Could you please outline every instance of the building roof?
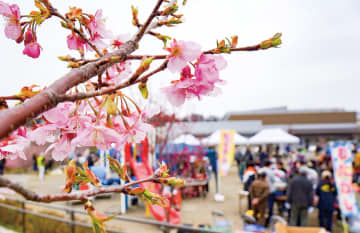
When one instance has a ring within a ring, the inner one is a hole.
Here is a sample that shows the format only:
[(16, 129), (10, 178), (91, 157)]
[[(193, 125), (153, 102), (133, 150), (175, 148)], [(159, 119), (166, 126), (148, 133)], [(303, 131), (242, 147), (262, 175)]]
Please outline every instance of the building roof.
[(208, 135), (218, 130), (232, 129), (243, 134), (254, 134), (262, 129), (262, 125), (261, 121), (256, 120), (254, 121), (217, 121), (213, 122), (211, 121), (189, 122), (185, 122), (175, 123), (172, 130), (186, 133), (191, 133), (197, 135)]
[(241, 134), (248, 135), (252, 135), (258, 132), (263, 129), (280, 128), (284, 130), (293, 134), (299, 135), (316, 134), (360, 134), (360, 127), (355, 123), (339, 123), (317, 124), (287, 124), (265, 125), (262, 124), (261, 121), (225, 121), (213, 122), (204, 121), (200, 122), (192, 122), (178, 123), (174, 124), (172, 131), (173, 131), (174, 135), (177, 135), (185, 133), (190, 133), (196, 135), (209, 135), (217, 130), (228, 129), (232, 129)]
[(326, 108), (306, 109), (300, 109), (290, 110), (285, 106), (279, 106), (281, 107), (276, 107), (260, 109), (255, 110), (239, 111), (234, 111), (226, 113), (224, 117), (224, 120), (228, 120), (230, 116), (235, 115), (247, 115), (276, 114), (284, 114), (305, 113), (324, 113), (341, 112), (345, 112), (345, 110), (340, 108)]
[(260, 113), (254, 113), (228, 114), (226, 119), (230, 121), (235, 120), (258, 120), (262, 121), (262, 124), (267, 125), (290, 124), (319, 124), (342, 123), (356, 123), (356, 112), (335, 111), (329, 112), (331, 111), (303, 112), (282, 112)]

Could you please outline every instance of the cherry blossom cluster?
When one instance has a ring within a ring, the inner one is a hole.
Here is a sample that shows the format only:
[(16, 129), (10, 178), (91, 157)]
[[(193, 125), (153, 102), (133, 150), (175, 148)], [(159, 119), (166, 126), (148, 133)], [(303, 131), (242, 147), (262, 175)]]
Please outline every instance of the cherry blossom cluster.
[[(219, 77), (219, 71), (225, 68), (227, 64), (225, 60), (221, 55), (207, 54), (202, 53), (200, 45), (194, 42), (177, 41), (173, 40), (170, 47), (166, 48), (170, 53), (168, 65), (168, 69), (172, 72), (180, 72), (180, 79), (172, 81), (172, 85), (162, 89), (171, 103), (175, 106), (180, 106), (188, 99), (195, 97), (199, 99), (203, 96), (214, 94), (219, 90), (216, 84), (220, 84), (224, 82)], [(193, 67), (193, 72), (189, 64)], [(190, 62), (196, 61), (195, 64)]]
[[(171, 104), (175, 106), (181, 106), (187, 99), (196, 98), (200, 99), (204, 96), (215, 95), (220, 92), (219, 84), (225, 83), (220, 77), (220, 71), (226, 68), (227, 64), (221, 53), (229, 53), (237, 48), (237, 36), (218, 42), (216, 48), (208, 51), (202, 51), (201, 46), (194, 42), (173, 39), (167, 48), (166, 46), (169, 36), (164, 36), (154, 31), (158, 27), (165, 26), (169, 27), (182, 22), (180, 14), (175, 14), (179, 8), (176, 1), (169, 1), (163, 10), (156, 10), (153, 15), (157, 17), (155, 22), (147, 24), (147, 29), (143, 31), (163, 41), (168, 54), (157, 56), (140, 56), (141, 61), (137, 69), (133, 73), (130, 61), (125, 59), (118, 62), (114, 62), (117, 58), (112, 56), (105, 61), (112, 61), (111, 65), (98, 75), (97, 83), (91, 80), (70, 90), (65, 94), (70, 95), (96, 93), (84, 98), (75, 98), (70, 101), (60, 103), (54, 108), (41, 114), (42, 123), (38, 124), (34, 122), (31, 128), (21, 128), (14, 132), (7, 138), (0, 142), (0, 148), (1, 156), (11, 158), (19, 157), (24, 158), (23, 149), (32, 141), (42, 145), (49, 143), (48, 151), (52, 151), (53, 159), (62, 160), (78, 146), (95, 146), (105, 151), (111, 147), (120, 148), (127, 142), (139, 142), (152, 130), (150, 125), (144, 122), (151, 115), (145, 109), (140, 109), (136, 103), (117, 89), (138, 83), (141, 94), (146, 99), (149, 93), (146, 84), (150, 76), (167, 68), (173, 73), (179, 74), (180, 78), (172, 81), (170, 85), (161, 89)], [(69, 55), (58, 57), (63, 61), (68, 62), (69, 68), (78, 68), (92, 61), (97, 61), (105, 54), (116, 51), (120, 48), (129, 40), (130, 36), (126, 35), (114, 36), (106, 27), (101, 10), (97, 10), (94, 15), (83, 12), (82, 8), (70, 7), (66, 15), (62, 15), (46, 0), (34, 0), (37, 11), (33, 11), (27, 15), (20, 15), (19, 7), (15, 4), (10, 5), (0, 0), (0, 14), (6, 18), (5, 35), (19, 43), (24, 41), (25, 47), (23, 53), (36, 59), (40, 54), (40, 46), (37, 42), (36, 28), (51, 16), (60, 18), (62, 26), (71, 32), (66, 38), (69, 49), (79, 51), (81, 58), (74, 58)], [(281, 44), (281, 32), (255, 46), (243, 49), (250, 51), (275, 47)], [(36, 85), (24, 88), (13, 98), (23, 102), (41, 92), (35, 89)], [(138, 9), (132, 6), (133, 25), (140, 28), (144, 26), (138, 18)], [(163, 65), (146, 74), (153, 60), (164, 59)], [(91, 60), (85, 59), (85, 51), (96, 51), (95, 59)], [(1, 99), (0, 108), (8, 108), (5, 100)], [(79, 93), (80, 88), (85, 89), (85, 93)]]
[[(156, 32), (159, 27), (171, 27), (181, 23), (183, 15), (177, 13), (179, 7), (176, 0), (157, 0), (153, 10), (144, 22), (140, 22), (138, 9), (132, 6), (132, 24), (140, 30), (132, 37), (125, 35), (116, 36), (106, 28), (102, 10), (97, 10), (94, 14), (90, 14), (77, 7), (70, 7), (68, 13), (62, 14), (47, 0), (34, 0), (37, 10), (21, 16), (19, 7), (15, 4), (9, 4), (0, 0), (0, 13), (6, 20), (4, 31), (6, 37), (24, 45), (23, 54), (33, 58), (38, 58), (42, 48), (38, 42), (37, 28), (45, 21), (53, 16), (60, 19), (61, 26), (70, 32), (66, 38), (67, 49), (79, 51), (78, 57), (60, 56), (60, 60), (65, 61), (72, 70), (58, 81), (47, 88), (40, 89), (37, 85), (23, 87), (17, 95), (0, 97), (0, 109), (3, 113), (0, 118), (7, 123), (1, 132), (0, 151), (0, 159), (6, 158), (13, 159), (19, 158), (26, 159), (24, 151), (33, 142), (40, 145), (47, 145), (46, 153), (51, 153), (54, 160), (63, 160), (78, 147), (94, 146), (101, 150), (117, 149), (122, 150), (124, 145), (141, 142), (149, 134), (153, 134), (153, 128), (147, 121), (153, 116), (160, 117), (159, 108), (140, 107), (133, 99), (120, 90), (136, 83), (143, 98), (147, 100), (149, 93), (147, 82), (151, 76), (167, 69), (179, 77), (168, 86), (160, 89), (173, 106), (181, 106), (188, 99), (196, 98), (200, 100), (204, 96), (215, 95), (220, 92), (219, 85), (224, 84), (219, 72), (227, 67), (227, 63), (221, 54), (228, 54), (234, 51), (255, 51), (279, 46), (281, 42), (281, 33), (277, 33), (271, 38), (253, 46), (237, 47), (238, 37), (234, 36), (229, 39), (221, 40), (214, 49), (203, 51), (200, 45), (194, 42), (178, 40)], [(65, 170), (67, 177), (63, 195), (37, 195), (0, 176), (0, 193), (10, 193), (4, 187), (8, 187), (30, 199), (38, 201), (57, 201), (72, 198), (84, 201), (90, 196), (102, 193), (119, 192), (137, 196), (148, 203), (167, 206), (168, 202), (158, 194), (152, 193), (144, 187), (131, 188), (132, 186), (146, 182), (154, 182), (166, 185), (179, 186), (183, 185), (184, 181), (168, 175), (168, 170), (166, 164), (161, 164), (151, 177), (133, 182), (127, 174), (127, 166), (121, 166), (117, 160), (109, 158), (110, 166), (127, 184), (113, 188), (104, 188), (85, 163), (80, 169), (73, 159)], [(145, 34), (152, 36), (163, 42), (166, 55), (133, 55), (132, 53), (139, 48), (138, 44)], [(94, 232), (105, 232), (104, 222), (114, 218), (98, 213), (90, 202), (86, 202), (85, 207), (91, 217)], [(90, 191), (79, 197), (68, 195), (73, 186), (81, 183), (90, 183), (99, 188), (94, 191)], [(7, 99), (20, 101), (18, 108), (8, 109)], [(153, 60), (163, 59), (162, 65), (150, 70)], [(133, 72), (131, 60), (137, 60), (140, 64)], [(33, 118), (26, 127), (22, 126), (29, 118)], [(177, 120), (172, 116), (172, 121)]]
[[(130, 97), (120, 93), (114, 95), (102, 97), (84, 101), (70, 102), (60, 103), (54, 108), (44, 113), (41, 117), (44, 123), (36, 125), (28, 134), (28, 139), (42, 145), (49, 143), (48, 151), (52, 150), (52, 157), (56, 160), (63, 160), (78, 146), (82, 147), (95, 146), (102, 150), (108, 150), (112, 148), (121, 149), (126, 142), (131, 142), (138, 143), (144, 139), (153, 129), (151, 125), (144, 122), (154, 114), (158, 114), (157, 110), (140, 109)], [(133, 102), (135, 106), (129, 106)]]
[(25, 160), (27, 159), (25, 154), (24, 152), (25, 148), (29, 146), (30, 145), (30, 141), (27, 137), (27, 131), (25, 127), (20, 127), (20, 128), (16, 130), (8, 137), (7, 138), (0, 141), (0, 159), (6, 158), (11, 159), (21, 158)]
[(48, 18), (51, 16), (50, 12), (39, 0), (35, 0), (35, 5), (38, 9), (38, 11), (33, 11), (28, 15), (21, 15), (19, 6), (15, 4), (8, 4), (0, 0), (0, 15), (4, 16), (7, 21), (5, 28), (5, 35), (10, 39), (14, 40), (18, 43), (24, 42), (25, 47), (22, 53), (28, 56), (34, 58), (39, 58), (40, 54), (41, 47), (37, 41), (36, 28), (41, 24)]
[[(102, 10), (97, 10), (95, 15), (84, 13), (81, 8), (71, 7), (69, 12), (66, 14), (66, 18), (72, 23), (63, 23), (63, 27), (68, 27), (72, 31), (70, 35), (67, 36), (67, 44), (69, 49), (74, 50), (78, 50), (83, 55), (85, 47), (88, 51), (93, 51), (93, 49), (85, 39), (81, 35), (85, 34), (89, 41), (99, 49), (101, 50), (107, 48), (107, 43), (103, 40), (112, 38), (112, 32), (106, 29), (105, 20), (102, 15)], [(81, 26), (79, 30), (82, 33), (76, 33), (74, 29), (77, 21), (80, 26)]]

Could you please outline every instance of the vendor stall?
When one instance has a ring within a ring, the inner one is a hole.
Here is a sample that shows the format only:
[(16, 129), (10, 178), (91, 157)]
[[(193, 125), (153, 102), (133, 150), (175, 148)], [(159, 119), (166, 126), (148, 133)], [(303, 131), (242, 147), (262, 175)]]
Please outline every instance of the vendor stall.
[(274, 128), (270, 129), (264, 129), (259, 132), (249, 139), (248, 143), (254, 145), (269, 144), (296, 144), (300, 143), (300, 139), (297, 137), (288, 133), (285, 131), (279, 128)]
[(211, 173), (211, 161), (207, 155), (209, 151), (207, 149), (200, 146), (193, 146), (182, 143), (183, 144), (169, 144), (165, 146), (157, 145), (156, 149), (157, 159), (159, 161), (164, 161), (168, 166), (170, 175), (171, 175), (185, 179), (185, 185), (181, 189), (182, 196), (186, 198), (190, 198), (200, 196), (205, 196), (208, 191), (208, 181), (210, 177)]
[[(209, 136), (205, 138), (202, 140), (202, 144), (206, 146), (215, 146), (220, 144), (221, 140), (221, 130), (217, 130)], [(248, 138), (245, 137), (237, 133), (235, 133), (234, 136), (234, 144), (237, 145), (247, 145), (248, 143)]]
[(183, 134), (185, 135), (181, 135), (174, 140), (173, 143), (176, 144), (196, 145), (194, 146), (199, 145), (200, 145), (200, 140), (197, 139), (197, 138), (190, 134)]

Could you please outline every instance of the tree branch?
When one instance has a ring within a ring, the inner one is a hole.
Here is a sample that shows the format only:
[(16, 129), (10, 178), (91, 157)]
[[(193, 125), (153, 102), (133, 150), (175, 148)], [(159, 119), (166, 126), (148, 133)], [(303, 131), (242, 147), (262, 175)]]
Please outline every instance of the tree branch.
[(154, 18), (155, 17), (157, 16), (158, 10), (163, 2), (165, 0), (158, 0), (157, 4), (155, 6), (150, 15), (146, 21), (141, 27), (137, 34), (135, 35), (134, 42), (137, 43), (139, 42), (145, 33), (150, 24)]
[(39, 114), (56, 106), (59, 101), (57, 100), (56, 96), (63, 94), (72, 87), (84, 82), (101, 73), (115, 63), (108, 58), (114, 57), (118, 57), (120, 58), (118, 62), (124, 61), (127, 55), (136, 50), (136, 44), (132, 41), (128, 41), (118, 50), (112, 53), (107, 54), (102, 58), (96, 62), (89, 63), (79, 68), (71, 70), (69, 73), (56, 81), (46, 89), (37, 95), (22, 104), (9, 109), (0, 111), (0, 122), (2, 122), (0, 129), (0, 138), (6, 137), (11, 132)]
[[(104, 72), (107, 68), (116, 63), (125, 61), (126, 57), (134, 51), (136, 50), (138, 42), (140, 41), (152, 20), (157, 14), (157, 12), (164, 0), (158, 0), (158, 1), (145, 23), (134, 37), (134, 39), (126, 42), (116, 51), (105, 55), (100, 59), (94, 62), (90, 62), (79, 68), (74, 69), (64, 76), (53, 83), (48, 88), (24, 103), (13, 108), (0, 111), (0, 122), (3, 122), (0, 126), (0, 139), (6, 137), (14, 130), (39, 114), (56, 106), (59, 101), (56, 96), (61, 95), (73, 87), (79, 84), (87, 81), (93, 77)], [(111, 57), (117, 57), (117, 60), (112, 60)]]
[(94, 44), (88, 40), (88, 39), (81, 31), (74, 27), (71, 21), (58, 12), (58, 10), (51, 5), (48, 1), (41, 0), (41, 1), (46, 7), (50, 12), (50, 14), (59, 18), (65, 22), (66, 22), (70, 30), (76, 33), (92, 48), (100, 57), (103, 56), (102, 52), (100, 52)]
[(167, 65), (168, 61), (169, 60), (165, 60), (158, 68), (147, 74), (138, 79), (134, 79), (135, 76), (133, 76), (127, 81), (123, 83), (114, 86), (103, 88), (99, 90), (90, 92), (82, 93), (78, 93), (71, 95), (61, 95), (57, 97), (57, 98), (59, 102), (70, 101), (74, 101), (93, 97), (102, 95), (115, 93), (116, 91), (132, 85), (141, 82), (146, 82), (149, 77), (165, 69)]
[[(169, 56), (167, 55), (128, 55), (126, 60), (140, 60), (144, 57), (151, 57), (155, 60), (165, 59)], [(260, 48), (260, 44), (255, 44), (257, 45), (234, 48), (231, 48), (230, 50), (231, 52), (248, 51), (254, 51), (263, 50)], [(219, 53), (214, 53), (214, 49), (211, 49), (206, 51), (202, 52), (205, 54), (217, 54)]]
[(0, 99), (3, 100), (21, 100), (25, 99), (19, 96), (13, 95), (11, 96), (0, 96)]
[(58, 12), (57, 9), (52, 8), (51, 10), (51, 14), (59, 18), (65, 22), (66, 22), (69, 27), (70, 30), (76, 33), (92, 48), (99, 56), (103, 56), (103, 53), (99, 51), (97, 47), (86, 37), (84, 33), (83, 33), (72, 25), (72, 22)]
[(70, 193), (52, 194), (39, 194), (24, 187), (20, 184), (12, 181), (4, 177), (0, 176), (0, 187), (5, 187), (10, 189), (22, 195), (25, 199), (37, 202), (43, 202), (47, 203), (59, 201), (66, 201), (77, 200), (86, 201), (89, 197), (94, 196), (101, 194), (108, 193), (122, 193), (129, 194), (130, 188), (135, 185), (143, 183), (148, 182), (160, 183), (163, 178), (158, 178), (153, 175), (150, 177), (128, 183), (124, 185), (120, 185), (109, 187), (103, 187), (92, 190), (81, 192)]

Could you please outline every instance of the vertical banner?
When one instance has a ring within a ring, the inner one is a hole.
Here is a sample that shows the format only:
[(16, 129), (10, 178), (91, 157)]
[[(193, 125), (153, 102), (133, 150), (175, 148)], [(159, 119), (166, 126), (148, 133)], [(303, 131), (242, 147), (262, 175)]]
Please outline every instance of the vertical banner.
[(235, 131), (233, 130), (222, 130), (221, 133), (220, 142), (218, 150), (219, 154), (218, 160), (220, 173), (221, 176), (226, 176), (229, 170), (234, 159), (234, 152), (235, 148), (234, 139)]
[(349, 143), (335, 143), (331, 148), (331, 152), (334, 171), (334, 175), (339, 199), (340, 209), (342, 213), (345, 217), (354, 217), (360, 214), (359, 208), (357, 204), (355, 194), (353, 190), (352, 183), (352, 173), (353, 175), (352, 166), (353, 158), (351, 150), (353, 146)]

